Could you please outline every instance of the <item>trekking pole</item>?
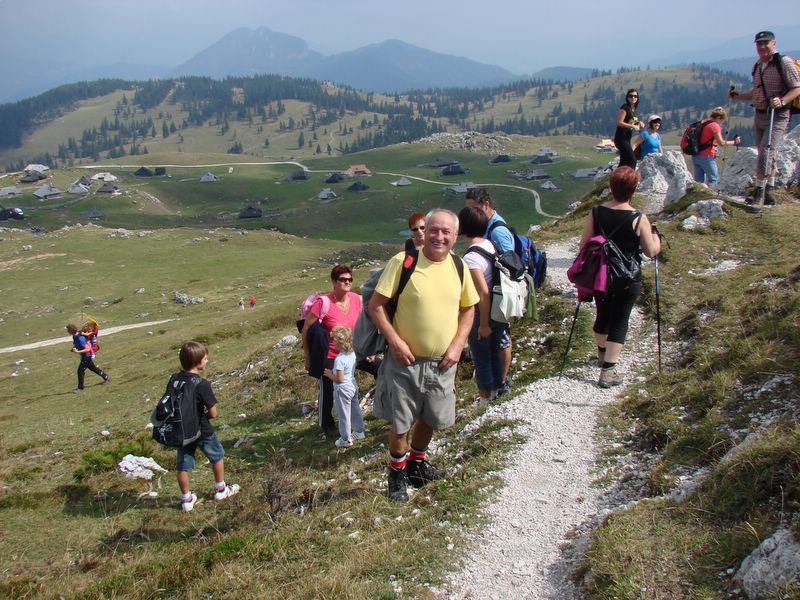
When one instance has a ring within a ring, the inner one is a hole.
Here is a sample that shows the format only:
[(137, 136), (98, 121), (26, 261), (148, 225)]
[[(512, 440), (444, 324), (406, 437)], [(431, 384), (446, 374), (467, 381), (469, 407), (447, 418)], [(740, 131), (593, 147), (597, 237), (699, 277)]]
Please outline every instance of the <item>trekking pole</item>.
[[(731, 84), (729, 89), (727, 110), (726, 129), (723, 136), (727, 141), (730, 131), (732, 100), (732, 95), (735, 89), (735, 85)], [(723, 150), (721, 174), (725, 172), (726, 163), (727, 157), (727, 151)], [(738, 144), (737, 149), (738, 151)]]
[(658, 254), (654, 257), (655, 275), (656, 312), (657, 322), (657, 337), (658, 359), (658, 371), (661, 372), (662, 368), (662, 353), (661, 330), (660, 307), (660, 293), (659, 266)]
[[(764, 176), (768, 179), (769, 175), (770, 167), (769, 163), (771, 151), (773, 127), (774, 123), (774, 116), (775, 112), (771, 105), (769, 106), (770, 116), (770, 123), (768, 133), (766, 152), (764, 172)], [(766, 178), (765, 180), (765, 184), (758, 196), (756, 207), (759, 212), (763, 209), (765, 199), (766, 187)]]
[(571, 343), (580, 307), (582, 303), (581, 301), (578, 301), (576, 305), (575, 311), (570, 331), (566, 348), (563, 357), (558, 379), (560, 380), (563, 374), (564, 369), (566, 364), (568, 353), (570, 349)]

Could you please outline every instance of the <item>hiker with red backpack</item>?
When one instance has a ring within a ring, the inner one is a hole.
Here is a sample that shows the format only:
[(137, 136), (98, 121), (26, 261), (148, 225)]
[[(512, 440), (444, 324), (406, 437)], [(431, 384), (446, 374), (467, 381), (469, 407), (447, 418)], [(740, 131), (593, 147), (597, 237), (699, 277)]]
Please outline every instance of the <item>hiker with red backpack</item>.
[[(331, 271), (332, 291), (324, 294), (317, 294), (309, 298), (309, 307), (303, 321), (299, 322), (304, 351), (304, 365), (309, 374), (319, 379), (318, 422), (326, 437), (333, 438), (339, 437), (339, 432), (333, 417), (334, 396), (332, 380), (323, 375), (325, 369), (332, 369), (335, 359), (339, 352), (330, 334), (336, 326), (344, 326), (353, 329), (362, 310), (362, 297), (352, 291), (353, 279), (353, 271), (349, 265), (335, 265)], [(374, 355), (357, 362), (356, 368), (376, 376), (380, 363)], [(324, 362), (315, 359), (316, 350), (321, 339), (325, 339)]]
[[(71, 322), (65, 327), (72, 336), (73, 344), (71, 352), (80, 353), (80, 363), (77, 371), (78, 381), (78, 386), (74, 392), (78, 393), (84, 390), (85, 372), (88, 369), (102, 378), (104, 384), (110, 383), (110, 376), (94, 364), (94, 358), (96, 350), (99, 346), (96, 342), (97, 330), (89, 323), (80, 330)], [(92, 335), (95, 339), (94, 345), (92, 341)]]
[(704, 183), (710, 188), (714, 189), (719, 178), (719, 173), (716, 161), (717, 146), (726, 146), (737, 145), (742, 141), (738, 135), (732, 140), (725, 140), (722, 134), (721, 124), (727, 117), (726, 110), (722, 107), (716, 107), (711, 112), (708, 119), (700, 120), (698, 138), (699, 143), (697, 153), (692, 156), (695, 182)]
[(650, 258), (659, 254), (661, 248), (660, 239), (653, 231), (647, 216), (638, 212), (630, 203), (640, 180), (639, 172), (623, 165), (612, 172), (609, 183), (612, 198), (589, 213), (586, 219), (581, 238), (581, 250), (593, 238), (599, 234), (614, 243), (624, 261), (634, 264), (629, 276), (612, 279), (604, 292), (593, 294), (597, 309), (593, 329), (597, 344), (598, 360), (601, 369), (598, 384), (602, 389), (621, 384), (623, 380), (616, 367), (625, 343), (630, 315), (641, 289), (640, 251)]
[(759, 31), (754, 40), (759, 58), (752, 70), (753, 86), (750, 91), (740, 93), (731, 88), (728, 95), (732, 100), (751, 101), (755, 111), (754, 124), (756, 143), (758, 150), (756, 173), (755, 194), (746, 200), (748, 204), (771, 206), (775, 204), (774, 196), (776, 168), (774, 159), (767, 164), (770, 158), (770, 149), (779, 145), (788, 128), (792, 112), (797, 110), (791, 107), (800, 96), (800, 75), (796, 62), (791, 58), (778, 53), (774, 34), (770, 31)]

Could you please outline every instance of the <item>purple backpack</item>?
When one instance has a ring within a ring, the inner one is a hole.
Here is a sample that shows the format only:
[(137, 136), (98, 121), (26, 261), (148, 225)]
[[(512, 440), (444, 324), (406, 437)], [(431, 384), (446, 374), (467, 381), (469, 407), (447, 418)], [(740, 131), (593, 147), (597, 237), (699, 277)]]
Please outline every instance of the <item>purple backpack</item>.
[(599, 234), (590, 238), (581, 248), (571, 267), (567, 271), (567, 278), (576, 286), (579, 302), (591, 301), (595, 294), (606, 292), (608, 283), (607, 276), (608, 272), (604, 247), (607, 241), (605, 236)]

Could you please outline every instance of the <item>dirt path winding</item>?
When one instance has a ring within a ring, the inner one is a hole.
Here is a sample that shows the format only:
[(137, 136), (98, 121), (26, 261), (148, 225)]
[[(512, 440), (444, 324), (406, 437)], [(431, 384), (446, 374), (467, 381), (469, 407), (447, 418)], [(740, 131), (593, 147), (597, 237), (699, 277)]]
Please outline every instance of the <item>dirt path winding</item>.
[[(0, 353), (7, 353), (19, 351), (72, 342), (71, 336), (55, 338), (32, 343), (4, 348), (0, 348)], [(166, 323), (178, 319), (165, 319), (163, 320), (153, 321), (124, 325), (110, 327), (101, 329), (101, 336), (105, 337), (112, 334), (123, 331)]]

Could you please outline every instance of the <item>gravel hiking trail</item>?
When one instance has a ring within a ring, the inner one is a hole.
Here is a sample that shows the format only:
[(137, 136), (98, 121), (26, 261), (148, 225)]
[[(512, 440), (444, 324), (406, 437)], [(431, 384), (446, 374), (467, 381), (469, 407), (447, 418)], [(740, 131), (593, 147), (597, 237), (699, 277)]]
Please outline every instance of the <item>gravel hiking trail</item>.
[[(599, 474), (597, 463), (599, 448), (595, 441), (597, 410), (623, 392), (625, 385), (605, 390), (597, 387), (598, 368), (585, 365), (566, 370), (562, 378), (552, 377), (531, 384), (511, 400), (492, 406), (460, 434), (468, 436), (486, 419), (513, 419), (523, 423), (517, 430), (527, 440), (513, 452), (508, 465), (498, 473), (502, 481), (496, 497), (485, 509), (489, 522), (485, 528), (469, 536), (466, 556), (440, 589), (434, 590), (435, 598), (453, 600), (481, 598), (496, 599), (576, 600), (585, 597), (570, 578), (583, 559), (592, 525), (625, 500), (593, 485)], [(655, 363), (656, 346), (637, 307), (631, 317), (628, 340), (618, 367), (628, 383), (645, 366), (652, 368)], [(573, 289), (566, 277), (566, 271), (578, 251), (578, 238), (547, 246), (549, 284), (568, 293)], [(580, 310), (594, 311), (594, 304), (584, 304)], [(571, 317), (562, 326), (570, 328)]]
[[(30, 349), (34, 349), (64, 343), (72, 343), (72, 336), (65, 336), (16, 346), (0, 348), (0, 353), (7, 353)], [(163, 320), (153, 321), (124, 325), (109, 327), (101, 329), (101, 338), (122, 331), (162, 324), (176, 319), (165, 319)]]

